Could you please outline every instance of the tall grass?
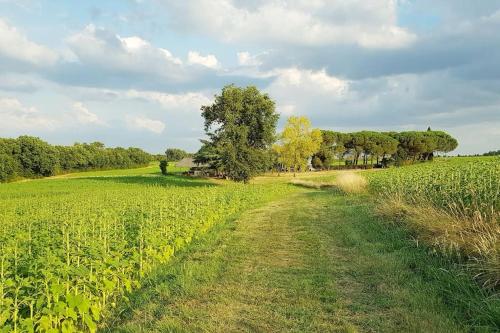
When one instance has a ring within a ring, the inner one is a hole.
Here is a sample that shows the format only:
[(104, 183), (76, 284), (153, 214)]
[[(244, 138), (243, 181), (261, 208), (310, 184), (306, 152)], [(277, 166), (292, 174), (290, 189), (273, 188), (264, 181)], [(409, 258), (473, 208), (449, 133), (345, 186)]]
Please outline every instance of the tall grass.
[(366, 179), (357, 173), (349, 172), (340, 172), (337, 176), (335, 180), (335, 184), (344, 192), (348, 194), (356, 194), (365, 192), (367, 188), (368, 183), (367, 183)]
[(321, 189), (326, 188), (334, 188), (346, 194), (357, 194), (366, 192), (368, 183), (367, 180), (358, 173), (347, 171), (339, 171), (332, 175), (311, 177), (304, 179), (292, 179), (289, 183), (296, 185), (309, 188)]

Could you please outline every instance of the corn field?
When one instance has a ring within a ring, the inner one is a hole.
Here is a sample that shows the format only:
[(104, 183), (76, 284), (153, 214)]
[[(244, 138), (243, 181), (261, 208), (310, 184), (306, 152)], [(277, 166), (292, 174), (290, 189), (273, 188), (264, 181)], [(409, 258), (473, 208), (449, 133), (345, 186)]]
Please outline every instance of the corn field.
[(500, 158), (456, 158), (449, 160), (439, 160), (432, 163), (425, 163), (409, 167), (395, 168), (367, 174), (372, 192), (388, 197), (393, 196), (399, 196), (409, 203), (415, 204), (428, 203), (454, 216), (476, 219), (496, 223), (500, 210)]
[[(412, 166), (367, 173), (371, 190), (379, 200), (379, 207), (396, 207), (398, 214), (406, 214), (406, 220), (416, 227), (418, 238), (435, 249), (441, 252), (465, 259), (464, 264), (472, 273), (475, 279), (485, 288), (492, 290), (500, 289), (500, 226), (499, 222), (500, 212), (500, 161), (499, 157), (489, 158), (479, 158), (456, 158), (443, 160)], [(397, 206), (391, 206), (395, 201)]]
[(55, 332), (96, 331), (98, 324), (118, 303), (127, 301), (127, 294), (140, 287), (142, 278), (158, 265), (167, 262), (175, 252), (206, 231), (212, 226), (245, 209), (284, 194), (291, 189), (286, 185), (250, 185), (230, 184), (216, 185), (187, 180), (157, 183), (158, 177), (106, 177), (101, 179), (46, 180), (2, 185), (0, 189), (0, 325), (0, 332)]

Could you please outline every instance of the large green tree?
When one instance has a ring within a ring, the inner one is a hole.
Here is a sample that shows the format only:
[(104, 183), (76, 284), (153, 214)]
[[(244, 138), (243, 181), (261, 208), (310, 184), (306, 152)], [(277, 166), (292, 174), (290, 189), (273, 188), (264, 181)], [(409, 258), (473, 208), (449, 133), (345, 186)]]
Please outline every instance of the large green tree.
[(271, 165), (270, 148), (275, 140), (275, 131), (279, 116), (275, 110), (275, 104), (267, 94), (262, 94), (254, 85), (245, 88), (229, 85), (223, 88), (221, 94), (216, 96), (213, 104), (200, 107), (205, 121), (205, 130), (209, 138), (202, 149), (210, 154), (197, 154), (206, 156), (212, 155), (214, 160), (205, 160), (211, 164), (215, 164), (222, 173), (233, 180), (246, 182), (255, 175), (268, 169)]

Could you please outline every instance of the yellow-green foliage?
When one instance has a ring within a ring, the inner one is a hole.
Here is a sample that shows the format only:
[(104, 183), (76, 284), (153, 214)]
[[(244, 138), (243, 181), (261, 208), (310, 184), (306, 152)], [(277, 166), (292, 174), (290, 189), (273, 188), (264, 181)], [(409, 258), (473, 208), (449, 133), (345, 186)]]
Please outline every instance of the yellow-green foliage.
[(320, 130), (316, 129), (312, 129), (310, 120), (305, 117), (299, 117), (291, 116), (288, 119), (284, 129), (280, 136), (280, 140), (278, 144), (274, 146), (274, 149), (278, 155), (278, 160), (287, 168), (293, 168), (295, 173), (299, 169), (303, 172), (306, 168), (308, 158), (316, 152), (319, 148), (322, 140)]
[(263, 185), (217, 184), (177, 177), (162, 177), (151, 174), (144, 176), (124, 176), (44, 180), (0, 185), (0, 332), (21, 331), (96, 331), (97, 321), (119, 302), (126, 301), (126, 294), (140, 286), (142, 277), (159, 264), (167, 261), (178, 250), (212, 226), (245, 209), (285, 193), (291, 189), (286, 184)]

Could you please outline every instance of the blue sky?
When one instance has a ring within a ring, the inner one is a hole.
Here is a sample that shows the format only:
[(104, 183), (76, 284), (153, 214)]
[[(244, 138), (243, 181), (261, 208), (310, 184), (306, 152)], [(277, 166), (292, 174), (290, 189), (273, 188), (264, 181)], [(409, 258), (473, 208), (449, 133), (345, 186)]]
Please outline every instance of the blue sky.
[(460, 143), (457, 153), (478, 153), (500, 148), (500, 2), (455, 0), (371, 0), (189, 0), (132, 0), (84, 1), (0, 0), (0, 136), (36, 135), (54, 144), (69, 144), (85, 141), (101, 141), (110, 146), (138, 146), (152, 152), (161, 152), (167, 147), (179, 147), (195, 152), (204, 133), (199, 107), (210, 102), (225, 84), (256, 85), (274, 98), (281, 116), (280, 127), (289, 115), (307, 115), (316, 127), (345, 131), (366, 129), (385, 130), (443, 129), (457, 137)]

